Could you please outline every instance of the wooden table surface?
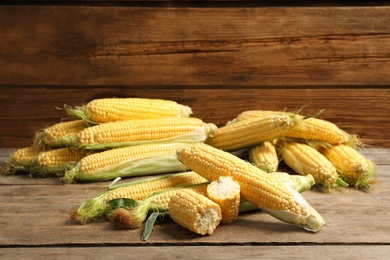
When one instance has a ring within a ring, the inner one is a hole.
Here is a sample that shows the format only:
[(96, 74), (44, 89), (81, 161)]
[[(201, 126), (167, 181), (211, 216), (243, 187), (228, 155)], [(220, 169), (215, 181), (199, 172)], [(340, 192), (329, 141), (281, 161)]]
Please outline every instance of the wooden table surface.
[[(390, 251), (390, 188), (390, 149), (368, 149), (361, 151), (377, 164), (379, 174), (377, 183), (371, 191), (367, 192), (358, 191), (350, 188), (328, 194), (313, 190), (303, 192), (304, 196), (326, 221), (326, 225), (319, 233), (311, 233), (280, 221), (260, 211), (242, 214), (237, 221), (229, 225), (220, 225), (212, 236), (198, 236), (169, 221), (157, 224), (149, 240), (145, 242), (140, 241), (140, 230), (123, 230), (116, 227), (109, 222), (97, 222), (85, 225), (75, 224), (69, 218), (69, 213), (89, 197), (95, 196), (104, 190), (108, 182), (91, 184), (64, 185), (59, 183), (57, 178), (31, 178), (26, 175), (0, 176), (0, 255), (1, 259), (73, 259), (109, 259), (155, 258), (164, 259), (215, 259), (304, 258), (353, 259), (357, 257), (364, 258), (386, 259)], [(13, 149), (0, 149), (0, 161), (5, 161)]]

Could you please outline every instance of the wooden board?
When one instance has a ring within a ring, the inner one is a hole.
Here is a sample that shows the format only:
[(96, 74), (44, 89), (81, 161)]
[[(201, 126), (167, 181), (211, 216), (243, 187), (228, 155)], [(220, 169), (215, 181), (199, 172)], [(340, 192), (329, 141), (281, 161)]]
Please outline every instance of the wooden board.
[(383, 6), (271, 8), (261, 7), (222, 8), (127, 7), (23, 6), (0, 6), (0, 29), (3, 33), (0, 49), (0, 85), (70, 85), (74, 86), (87, 85), (188, 86), (309, 86), (388, 86), (390, 82), (390, 43), (389, 6)]
[(302, 113), (306, 115), (314, 114), (322, 109), (326, 110), (319, 116), (336, 124), (347, 132), (358, 135), (365, 144), (374, 147), (390, 147), (390, 137), (388, 129), (390, 128), (390, 89), (264, 89), (260, 88), (252, 89), (204, 89), (194, 88), (186, 89), (182, 88), (160, 89), (124, 88), (111, 87), (99, 88), (66, 88), (60, 87), (30, 88), (24, 87), (19, 89), (18, 87), (0, 89), (0, 96), (4, 97), (0, 105), (0, 147), (23, 147), (31, 144), (34, 133), (38, 130), (59, 122), (67, 116), (65, 112), (57, 109), (65, 104), (73, 106), (81, 105), (94, 98), (111, 97), (137, 97), (173, 99), (178, 102), (192, 107), (193, 116), (201, 118), (206, 122), (211, 122), (221, 126), (243, 111), (252, 109), (296, 111), (306, 105)]

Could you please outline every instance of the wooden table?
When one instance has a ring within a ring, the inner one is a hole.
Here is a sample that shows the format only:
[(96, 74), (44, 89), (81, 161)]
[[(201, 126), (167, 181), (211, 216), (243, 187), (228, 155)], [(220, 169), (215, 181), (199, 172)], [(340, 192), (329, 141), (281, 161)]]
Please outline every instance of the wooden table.
[[(311, 233), (280, 221), (260, 211), (242, 214), (236, 222), (230, 225), (220, 225), (212, 236), (200, 236), (192, 233), (169, 221), (157, 224), (149, 240), (145, 242), (140, 241), (140, 230), (121, 230), (108, 222), (99, 222), (83, 225), (73, 223), (69, 218), (69, 213), (89, 197), (95, 196), (104, 190), (108, 182), (91, 184), (64, 185), (59, 183), (57, 178), (31, 178), (26, 175), (0, 176), (0, 224), (1, 228), (0, 241), (0, 259), (19, 259), (23, 257), (29, 259), (44, 259), (107, 258), (143, 259), (156, 258), (214, 259), (305, 258), (318, 258), (353, 259), (357, 257), (364, 259), (370, 258), (385, 259), (390, 252), (390, 222), (389, 218), (390, 208), (390, 149), (368, 149), (361, 151), (377, 164), (379, 173), (378, 182), (370, 192), (358, 191), (350, 188), (328, 194), (313, 190), (304, 192), (304, 197), (316, 208), (326, 221), (326, 225), (319, 233)], [(13, 149), (0, 149), (0, 159), (2, 163), (9, 155)]]

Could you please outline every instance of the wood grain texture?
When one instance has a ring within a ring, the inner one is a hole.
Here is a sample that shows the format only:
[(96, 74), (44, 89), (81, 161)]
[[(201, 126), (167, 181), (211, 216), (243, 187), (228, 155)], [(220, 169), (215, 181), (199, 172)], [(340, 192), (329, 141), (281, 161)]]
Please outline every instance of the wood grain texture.
[[(0, 252), (9, 257), (10, 249), (18, 248), (17, 252), (21, 255), (31, 253), (38, 255), (62, 254), (75, 250), (75, 254), (80, 254), (79, 248), (87, 248), (87, 255), (99, 255), (99, 249), (93, 253), (90, 249), (105, 246), (110, 253), (110, 257), (117, 255), (122, 257), (121, 247), (134, 247), (145, 250), (155, 246), (161, 247), (162, 254), (170, 247), (180, 250), (191, 247), (188, 252), (196, 253), (196, 246), (207, 246), (211, 255), (220, 251), (222, 247), (226, 248), (226, 252), (236, 257), (248, 247), (247, 256), (252, 257), (258, 249), (258, 254), (266, 256), (275, 256), (276, 252), (270, 248), (280, 249), (281, 256), (285, 255), (287, 247), (296, 247), (291, 251), (291, 257), (302, 257), (302, 252), (298, 248), (313, 247), (322, 252), (336, 246), (340, 249), (345, 248), (345, 253), (354, 248), (365, 256), (371, 250), (376, 248), (380, 257), (388, 251), (390, 222), (386, 221), (390, 208), (387, 202), (390, 198), (390, 192), (388, 188), (390, 181), (390, 153), (389, 149), (368, 149), (363, 152), (375, 161), (378, 167), (379, 181), (370, 192), (363, 192), (351, 189), (326, 194), (315, 190), (306, 191), (303, 195), (310, 204), (317, 209), (327, 223), (321, 231), (314, 234), (280, 221), (260, 211), (242, 214), (236, 222), (230, 225), (222, 225), (210, 236), (199, 236), (167, 220), (156, 225), (150, 239), (146, 242), (140, 241), (140, 230), (120, 230), (107, 221), (81, 225), (76, 224), (69, 220), (69, 213), (80, 205), (85, 199), (103, 192), (108, 182), (90, 184), (64, 185), (49, 181), (45, 183), (41, 179), (31, 178), (27, 175), (9, 176), (0, 176), (0, 216), (2, 228), (0, 235)], [(5, 159), (9, 154), (9, 150), (0, 149), (0, 158)], [(49, 251), (40, 251), (39, 248), (49, 248)], [(238, 251), (229, 251), (236, 247)], [(310, 256), (313, 251), (304, 256)]]
[(351, 86), (388, 86), (390, 82), (390, 36), (390, 6), (350, 7), (219, 8), (130, 7), (56, 6), (0, 6), (0, 29), (4, 35), (0, 44), (0, 85), (118, 85), (159, 86), (252, 86)]
[(306, 105), (302, 114), (309, 115), (325, 109), (321, 117), (334, 123), (346, 131), (359, 136), (364, 143), (373, 147), (390, 147), (390, 136), (388, 130), (390, 126), (390, 89), (270, 89), (266, 88), (246, 89), (241, 88), (235, 89), (201, 89), (190, 88), (152, 89), (117, 87), (92, 88), (84, 87), (71, 88), (63, 87), (5, 87), (0, 89), (1, 100), (0, 105), (0, 147), (4, 148), (21, 147), (29, 145), (35, 132), (40, 129), (59, 122), (67, 116), (63, 110), (55, 109), (67, 104), (72, 106), (81, 105), (95, 98), (110, 97), (138, 97), (171, 99), (192, 107), (194, 116), (221, 126), (243, 111), (253, 109), (295, 111)]

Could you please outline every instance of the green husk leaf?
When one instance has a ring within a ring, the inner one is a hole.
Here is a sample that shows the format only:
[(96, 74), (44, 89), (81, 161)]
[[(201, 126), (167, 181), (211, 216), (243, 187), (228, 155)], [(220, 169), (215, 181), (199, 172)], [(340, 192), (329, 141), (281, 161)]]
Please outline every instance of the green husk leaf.
[(152, 232), (154, 224), (155, 223), (157, 218), (160, 214), (157, 210), (156, 212), (151, 213), (147, 220), (145, 224), (144, 229), (142, 233), (141, 238), (142, 241), (146, 241), (150, 236)]
[(136, 201), (132, 199), (128, 198), (120, 198), (112, 200), (109, 201), (109, 205), (112, 211), (113, 210), (117, 208), (124, 208), (128, 209), (136, 207), (138, 205)]

